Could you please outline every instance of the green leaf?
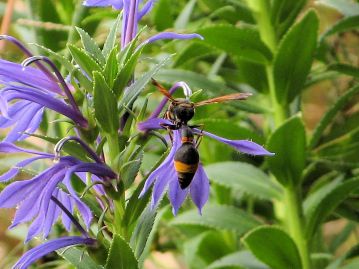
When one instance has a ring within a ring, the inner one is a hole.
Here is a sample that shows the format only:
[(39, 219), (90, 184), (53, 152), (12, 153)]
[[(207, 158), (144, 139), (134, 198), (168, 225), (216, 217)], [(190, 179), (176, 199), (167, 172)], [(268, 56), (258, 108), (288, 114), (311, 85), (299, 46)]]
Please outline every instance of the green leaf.
[(112, 241), (110, 248), (108, 257), (106, 263), (105, 269), (138, 269), (138, 261), (137, 261), (131, 248), (128, 244), (120, 235), (116, 234), (115, 234)]
[(135, 179), (137, 175), (141, 165), (144, 153), (143, 154), (143, 150), (139, 149), (140, 150), (135, 151), (128, 161), (121, 166), (121, 179), (122, 179), (124, 183), (125, 189), (127, 189), (131, 186)]
[(165, 206), (160, 210), (157, 213), (156, 217), (152, 226), (152, 228), (149, 234), (146, 239), (146, 243), (140, 257), (139, 258), (139, 263), (143, 268), (143, 264), (146, 258), (148, 257), (151, 250), (151, 246), (153, 242), (156, 237), (154, 237), (158, 234), (157, 232), (159, 227), (160, 221), (164, 215), (164, 214), (169, 212), (169, 206)]
[(51, 57), (55, 60), (57, 61), (63, 66), (70, 72), (75, 69), (75, 68), (72, 63), (63, 56), (58, 53), (55, 52), (50, 49), (38, 44), (34, 43), (30, 44), (33, 45), (37, 47), (41, 51), (45, 52)]
[(153, 25), (157, 28), (155, 29), (159, 32), (172, 27), (173, 26), (174, 20), (172, 13), (173, 13), (174, 5), (173, 6), (171, 0), (158, 0), (151, 13), (153, 14)]
[(152, 193), (148, 192), (140, 198), (138, 198), (142, 190), (146, 180), (151, 173), (160, 165), (167, 156), (169, 151), (169, 148), (160, 158), (152, 169), (150, 173), (148, 173), (147, 177), (143, 179), (141, 183), (137, 186), (136, 190), (133, 193), (126, 206), (126, 209), (123, 218), (122, 223), (123, 221), (123, 226), (128, 227), (130, 227), (138, 218), (141, 214), (145, 208), (148, 202), (151, 195), (151, 194)]
[(156, 210), (152, 210), (150, 205), (148, 205), (139, 218), (139, 219), (133, 232), (131, 237), (130, 244), (133, 250), (134, 250), (134, 254), (137, 259), (141, 256), (142, 253), (145, 248), (149, 235), (152, 230), (155, 220), (157, 214)]
[(126, 105), (127, 107), (131, 107), (131, 106), (140, 94), (144, 88), (159, 70), (166, 64), (167, 64), (171, 56), (169, 56), (156, 65), (149, 71), (139, 78), (132, 84), (128, 87), (128, 89), (121, 100), (121, 105)]
[(91, 77), (94, 71), (102, 73), (101, 67), (98, 64), (91, 56), (87, 54), (85, 50), (77, 48), (77, 47), (69, 43), (68, 48), (72, 56), (75, 61), (86, 74), (90, 77)]
[(102, 52), (106, 59), (108, 57), (111, 51), (112, 51), (116, 44), (117, 44), (121, 41), (117, 38), (117, 33), (118, 33), (121, 20), (121, 15), (119, 15), (116, 20), (109, 33), (105, 42)]
[(320, 189), (312, 194), (305, 200), (304, 205), (304, 211), (305, 217), (307, 221), (306, 234), (307, 238), (309, 239), (313, 238), (314, 234), (319, 226), (342, 201), (349, 197), (350, 194), (359, 188), (359, 178), (353, 178), (338, 184), (333, 183)]
[(181, 30), (187, 28), (187, 25), (189, 21), (195, 5), (196, 4), (196, 0), (190, 0), (186, 5), (179, 15), (174, 24), (174, 28), (177, 30)]
[(320, 39), (320, 43), (324, 41), (325, 38), (331, 35), (335, 34), (340, 33), (354, 29), (356, 29), (359, 25), (359, 15), (355, 15), (357, 16), (353, 16), (345, 17), (337, 22), (326, 30), (321, 36)]
[(316, 13), (313, 11), (309, 11), (302, 20), (291, 28), (284, 37), (281, 42), (274, 60), (273, 69), (274, 79), (275, 83), (276, 97), (279, 103), (284, 104), (290, 104), (301, 91), (311, 67), (317, 42), (318, 20)]
[(74, 247), (72, 248), (67, 249), (64, 251), (60, 251), (62, 250), (57, 251), (57, 253), (73, 265), (78, 269), (102, 269), (103, 267), (98, 265), (91, 259), (87, 253), (84, 253), (84, 251)]
[(270, 181), (270, 178), (258, 168), (250, 164), (238, 162), (223, 162), (209, 165), (205, 167), (206, 172), (210, 179), (217, 184), (223, 186), (230, 188), (234, 190), (238, 190), (251, 195), (257, 197), (264, 199), (271, 199), (275, 198), (279, 199), (282, 195), (280, 189), (277, 185)]
[(116, 99), (113, 93), (107, 84), (102, 74), (98, 72), (93, 72), (94, 80), (94, 98), (95, 116), (99, 124), (106, 133), (112, 134), (117, 133), (119, 126), (119, 116)]
[(82, 44), (87, 53), (88, 53), (102, 65), (104, 65), (106, 61), (99, 47), (96, 43), (88, 33), (82, 29), (78, 27), (75, 28), (80, 36)]
[(174, 61), (173, 67), (176, 67), (181, 66), (185, 64), (190, 61), (193, 61), (201, 57), (202, 57), (214, 54), (217, 50), (209, 45), (204, 43), (205, 42), (193, 42), (190, 44), (184, 49), (178, 52), (178, 53), (175, 60)]
[(331, 71), (335, 71), (345, 75), (351, 76), (357, 79), (359, 79), (359, 68), (356, 67), (351, 65), (345, 64), (335, 63), (337, 64), (332, 64), (328, 66), (328, 70)]
[(346, 16), (352, 16), (359, 15), (359, 4), (354, 1), (346, 0), (318, 0), (317, 2), (318, 4), (322, 4), (333, 8), (340, 12), (341, 13)]
[(103, 73), (107, 82), (109, 83), (109, 86), (112, 90), (115, 79), (117, 76), (119, 70), (118, 69), (118, 64), (117, 60), (118, 48), (116, 45), (112, 50), (107, 58), (107, 59)]
[(309, 144), (309, 148), (313, 148), (317, 146), (324, 131), (332, 121), (337, 113), (343, 108), (344, 108), (347, 103), (352, 100), (355, 95), (359, 93), (359, 86), (356, 86), (347, 91), (341, 96), (339, 98), (329, 109), (321, 119), (314, 131)]
[(191, 71), (175, 69), (166, 69), (162, 70), (155, 76), (156, 80), (163, 81), (172, 84), (178, 81), (185, 81), (190, 87), (194, 88), (194, 87), (207, 90), (214, 92), (218, 92), (220, 90), (225, 88), (225, 84), (215, 81), (209, 79), (205, 76)]
[(300, 256), (297, 248), (294, 242), (288, 234), (280, 229), (275, 227), (267, 226), (264, 226), (257, 228), (245, 235), (246, 236), (242, 239), (244, 243), (251, 251), (257, 258), (266, 264), (272, 269), (302, 269)]
[(216, 48), (224, 51), (232, 55), (239, 57), (244, 60), (257, 63), (263, 64), (267, 63), (272, 60), (272, 55), (269, 49), (261, 40), (258, 32), (252, 28), (240, 28), (228, 25), (214, 25), (216, 26), (211, 26), (197, 30), (197, 33), (203, 36), (204, 38), (203, 42)]
[(270, 269), (266, 265), (257, 260), (257, 258), (247, 251), (239, 251), (225, 256), (218, 260), (217, 260), (208, 266), (207, 269), (216, 269), (221, 268), (236, 267), (248, 269)]
[(204, 208), (201, 216), (196, 209), (191, 210), (177, 216), (170, 224), (175, 225), (190, 225), (203, 226), (208, 228), (221, 229), (233, 231), (240, 235), (259, 225), (260, 223), (250, 215), (240, 209), (236, 208), (232, 206), (218, 205), (206, 205)]
[(306, 140), (305, 129), (301, 119), (299, 116), (294, 116), (285, 122), (277, 129), (274, 132), (269, 139), (267, 148), (270, 152), (274, 152), (276, 155), (267, 159), (270, 170), (281, 184), (286, 186), (291, 185), (295, 186), (300, 184), (303, 171), (305, 167), (306, 153)]
[(132, 77), (134, 73), (139, 57), (142, 53), (142, 49), (138, 49), (136, 52), (131, 55), (131, 56), (125, 63), (116, 77), (114, 83), (113, 88), (114, 94), (118, 95), (123, 92), (123, 91), (128, 84)]
[(272, 23), (278, 34), (278, 37), (281, 37), (288, 29), (293, 23), (302, 9), (306, 5), (307, 0), (285, 0), (287, 1), (279, 0), (272, 1), (271, 15), (271, 19)]

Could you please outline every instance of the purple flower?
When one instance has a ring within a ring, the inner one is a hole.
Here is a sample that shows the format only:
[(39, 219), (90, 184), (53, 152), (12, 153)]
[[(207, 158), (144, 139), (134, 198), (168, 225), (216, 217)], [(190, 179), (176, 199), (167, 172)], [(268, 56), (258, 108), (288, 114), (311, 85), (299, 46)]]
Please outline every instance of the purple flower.
[[(122, 33), (121, 38), (121, 48), (125, 48), (127, 44), (131, 42), (135, 37), (138, 31), (138, 23), (146, 14), (150, 12), (154, 4), (155, 0), (149, 0), (143, 4), (141, 8), (140, 7), (141, 0), (85, 0), (83, 4), (86, 6), (96, 6), (98, 7), (111, 6), (115, 9), (123, 9)], [(187, 39), (198, 38), (202, 39), (201, 35), (195, 34), (180, 34), (169, 32), (163, 32), (152, 37), (142, 43), (141, 46), (162, 39)]]
[[(25, 61), (23, 65), (0, 59), (0, 83), (3, 87), (0, 92), (0, 110), (2, 115), (0, 117), (0, 128), (7, 128), (12, 126), (12, 130), (7, 135), (4, 141), (9, 142), (13, 142), (25, 139), (27, 135), (23, 133), (34, 133), (38, 128), (41, 122), (44, 108), (48, 108), (66, 116), (72, 120), (79, 126), (85, 128), (88, 126), (87, 120), (83, 117), (74, 99), (70, 90), (70, 86), (66, 83), (54, 64), (48, 58), (40, 56), (35, 58), (18, 40), (8, 36), (0, 36), (0, 40), (3, 39), (10, 41), (19, 47), (29, 58)], [(53, 75), (43, 64), (38, 62), (39, 60), (43, 61), (50, 66), (54, 73)], [(34, 62), (40, 68), (25, 66)], [(65, 96), (68, 100), (69, 104), (64, 101)]]
[(65, 247), (79, 245), (83, 245), (92, 246), (96, 244), (96, 240), (91, 238), (85, 237), (73, 236), (69, 236), (48, 241), (26, 252), (18, 261), (12, 268), (15, 269), (25, 269), (29, 267), (33, 263), (40, 258), (54, 251)]
[[(86, 226), (89, 227), (92, 219), (92, 213), (86, 204), (82, 202), (71, 185), (71, 176), (74, 174), (78, 175), (81, 180), (84, 181), (83, 172), (87, 172), (97, 176), (96, 179), (102, 178), (103, 180), (116, 178), (116, 174), (108, 167), (102, 163), (87, 163), (70, 156), (65, 156), (58, 159), (54, 165), (32, 178), (27, 180), (17, 181), (10, 184), (0, 193), (0, 207), (5, 208), (17, 207), (16, 215), (10, 228), (14, 227), (18, 224), (31, 221), (31, 223), (26, 240), (27, 241), (40, 233), (47, 237), (50, 232), (53, 225), (61, 215), (61, 210), (53, 200), (56, 199), (65, 207), (68, 212), (72, 213), (76, 206)], [(33, 162), (40, 159), (55, 159), (55, 155), (23, 149), (12, 144), (4, 142), (0, 144), (0, 152), (15, 153), (21, 152), (33, 154), (38, 156), (30, 158), (19, 163), (5, 174), (1, 176), (1, 181), (6, 181), (14, 178), (20, 169)], [(65, 228), (69, 230), (71, 226), (71, 222), (67, 215), (62, 212), (62, 220)], [(61, 182), (68, 192), (68, 193), (58, 187)]]

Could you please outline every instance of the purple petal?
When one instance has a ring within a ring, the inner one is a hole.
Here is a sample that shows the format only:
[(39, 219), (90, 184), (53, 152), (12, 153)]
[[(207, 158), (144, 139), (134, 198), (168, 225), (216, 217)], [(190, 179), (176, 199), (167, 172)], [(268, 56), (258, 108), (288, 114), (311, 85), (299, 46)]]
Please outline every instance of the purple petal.
[(165, 129), (160, 125), (163, 124), (172, 124), (172, 122), (168, 120), (161, 118), (151, 118), (143, 122), (138, 123), (137, 126), (138, 130), (143, 131), (143, 132), (146, 131), (154, 129)]
[(22, 168), (37, 160), (47, 158), (49, 157), (40, 156), (36, 156), (38, 157), (33, 157), (25, 160), (18, 163), (7, 172), (4, 174), (0, 176), (0, 182), (5, 182), (13, 178), (19, 173)]
[[(18, 101), (10, 106), (7, 110), (8, 115), (7, 117), (3, 116), (0, 116), (0, 126), (1, 128), (5, 128), (9, 127), (18, 121), (26, 112), (29, 105), (33, 104), (32, 102), (26, 101)], [(0, 94), (0, 100), (4, 100), (3, 99)], [(6, 102), (5, 100), (6, 104), (7, 106), (7, 100)]]
[(0, 142), (0, 152), (5, 153), (28, 153), (43, 156), (50, 158), (53, 158), (54, 156), (55, 155), (36, 151), (21, 148), (11, 143), (5, 142)]
[(138, 14), (138, 18), (137, 19), (138, 21), (142, 19), (143, 15), (144, 16), (151, 11), (152, 7), (153, 9), (154, 0), (148, 0), (145, 4), (142, 9)]
[(188, 188), (184, 189), (184, 190), (180, 188), (177, 178), (174, 179), (176, 180), (172, 180), (169, 184), (169, 198), (172, 205), (172, 211), (174, 215), (177, 215), (177, 213), (179, 209), (183, 203), (188, 193)]
[(122, 9), (123, 7), (123, 0), (85, 0), (83, 3), (83, 5), (87, 6), (102, 7), (107, 6), (111, 6), (115, 9)]
[(5, 100), (5, 98), (0, 95), (0, 111), (4, 118), (9, 119), (10, 119), (10, 117), (8, 113), (8, 107), (7, 100)]
[[(44, 108), (42, 107), (43, 108), (39, 109), (31, 120), (31, 123), (30, 123), (25, 131), (26, 133), (33, 134), (39, 127), (43, 118), (43, 116)], [(21, 134), (23, 135), (19, 138), (19, 140), (23, 140), (27, 138), (30, 135), (25, 134)]]
[[(202, 133), (221, 142), (231, 146), (237, 150), (244, 153), (252, 155), (265, 155), (272, 156), (275, 154), (268, 151), (263, 147), (251, 141), (245, 140), (231, 140), (220, 137), (208, 132), (203, 131)], [(201, 133), (201, 131), (197, 129), (196, 128), (196, 133)]]
[(17, 210), (13, 221), (11, 226), (9, 227), (10, 229), (18, 225), (18, 224), (26, 222), (31, 220), (39, 213), (41, 202), (41, 191), (44, 184), (38, 185), (38, 189), (34, 189), (32, 193), (23, 201), (22, 201)]
[(69, 246), (77, 245), (81, 244), (86, 245), (93, 245), (95, 242), (95, 240), (90, 238), (86, 238), (75, 236), (65, 237), (52, 240), (48, 241), (43, 244), (36, 247), (26, 252), (13, 267), (13, 269), (25, 269), (29, 267), (33, 263), (40, 258), (56, 250)]
[(20, 64), (15, 63), (3, 60), (0, 59), (0, 80), (1, 84), (8, 86), (18, 84), (22, 84), (48, 92), (49, 91), (62, 95), (63, 93), (61, 89), (57, 83), (47, 77), (41, 70), (31, 67), (27, 67), (25, 68)]
[(76, 197), (72, 197), (74, 198), (79, 212), (82, 217), (87, 228), (88, 230), (91, 224), (91, 220), (92, 222), (93, 217), (92, 213), (89, 207), (78, 198)]
[(94, 163), (81, 163), (76, 165), (75, 165), (69, 169), (66, 173), (66, 178), (70, 178), (73, 173), (80, 172), (88, 172), (92, 174), (94, 174), (101, 177), (101, 176), (113, 178), (116, 178), (117, 176), (108, 166), (104, 164)]
[(204, 170), (202, 165), (200, 164), (192, 182), (190, 186), (190, 191), (191, 197), (198, 209), (200, 214), (204, 205), (207, 201), (209, 197), (209, 181), (207, 176)]
[[(166, 178), (169, 174), (168, 170), (172, 171), (172, 168), (174, 171), (173, 159), (176, 152), (180, 145), (181, 138), (180, 138), (178, 130), (174, 132), (173, 140), (173, 144), (171, 149), (169, 153), (165, 159), (158, 168), (155, 169), (147, 179), (139, 197), (140, 198), (146, 193), (153, 183), (157, 178)], [(157, 199), (153, 199), (153, 204), (156, 204)], [(160, 197), (157, 193), (154, 198)]]
[(0, 207), (3, 208), (9, 208), (14, 207), (26, 198), (31, 192), (34, 186), (36, 186), (36, 182), (32, 179), (28, 180), (18, 181), (7, 186), (0, 194)]
[(73, 188), (70, 181), (70, 177), (65, 177), (65, 180), (64, 178), (63, 183), (66, 187), (70, 194), (72, 199), (74, 199), (80, 214), (84, 221), (87, 227), (89, 228), (91, 222), (93, 217), (92, 214), (91, 210), (88, 207), (88, 206), (81, 201)]
[(25, 243), (26, 243), (32, 239), (32, 238), (41, 233), (42, 229), (43, 229), (43, 225), (45, 217), (45, 214), (38, 214), (37, 218), (35, 218), (28, 229), (28, 233), (26, 239), (25, 238)]
[(160, 174), (156, 180), (153, 188), (151, 204), (151, 208), (154, 209), (158, 204), (161, 199), (166, 188), (171, 181), (173, 181), (177, 180), (177, 176), (174, 169), (174, 168), (173, 164), (172, 166), (168, 166), (164, 169), (162, 174)]
[[(40, 113), (40, 118), (35, 116), (38, 115), (38, 111), (43, 111), (43, 107), (37, 104), (31, 104), (28, 108), (27, 112), (18, 120), (16, 124), (8, 134), (4, 140), (4, 142), (14, 142), (20, 140), (21, 137), (23, 137), (25, 132), (28, 132), (32, 130), (36, 130), (39, 126), (42, 117), (42, 113)], [(33, 122), (34, 119), (37, 122)], [(26, 135), (25, 138), (27, 137)]]
[(3, 92), (6, 91), (7, 99), (9, 101), (16, 99), (22, 99), (27, 100), (48, 108), (57, 112), (71, 119), (76, 123), (82, 126), (87, 125), (87, 120), (83, 118), (83, 116), (76, 111), (70, 106), (51, 95), (34, 89), (22, 87), (10, 87), (3, 89)]
[[(72, 202), (70, 196), (61, 190), (59, 192), (58, 200), (63, 204), (65, 208), (67, 208), (70, 213), (73, 213), (73, 209), (74, 207)], [(71, 230), (71, 226), (72, 222), (65, 212), (62, 212), (62, 222), (66, 230), (69, 231)]]
[(159, 40), (168, 39), (183, 39), (181, 40), (198, 38), (202, 40), (203, 40), (203, 37), (200, 35), (195, 33), (191, 34), (180, 34), (172, 32), (162, 32), (151, 37), (145, 41), (140, 45), (140, 47), (147, 44), (152, 43)]

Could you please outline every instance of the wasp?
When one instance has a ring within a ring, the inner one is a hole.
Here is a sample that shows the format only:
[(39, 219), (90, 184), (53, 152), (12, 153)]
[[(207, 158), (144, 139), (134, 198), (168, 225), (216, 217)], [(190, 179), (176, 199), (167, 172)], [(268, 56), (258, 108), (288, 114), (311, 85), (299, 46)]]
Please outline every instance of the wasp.
[(252, 94), (248, 93), (236, 93), (213, 98), (195, 103), (190, 101), (188, 98), (173, 98), (171, 94), (159, 83), (153, 79), (152, 80), (153, 85), (165, 96), (170, 100), (170, 104), (163, 118), (170, 120), (174, 124), (164, 124), (163, 127), (169, 130), (181, 130), (181, 146), (176, 152), (174, 158), (174, 164), (177, 174), (180, 187), (183, 189), (187, 188), (191, 183), (199, 165), (199, 154), (197, 149), (199, 145), (199, 138), (195, 143), (193, 128), (199, 127), (202, 125), (188, 125), (188, 123), (194, 116), (196, 107), (216, 103), (220, 103), (232, 100), (245, 100)]

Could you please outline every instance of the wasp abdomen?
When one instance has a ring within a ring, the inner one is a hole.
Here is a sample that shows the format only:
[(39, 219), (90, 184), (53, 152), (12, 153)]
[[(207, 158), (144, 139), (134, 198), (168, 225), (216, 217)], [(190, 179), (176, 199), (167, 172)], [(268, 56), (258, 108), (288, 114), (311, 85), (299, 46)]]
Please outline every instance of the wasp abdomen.
[(187, 188), (190, 184), (197, 170), (199, 161), (199, 155), (197, 150), (192, 143), (183, 143), (177, 151), (174, 157), (174, 163), (175, 169), (177, 173), (180, 187), (183, 189)]

